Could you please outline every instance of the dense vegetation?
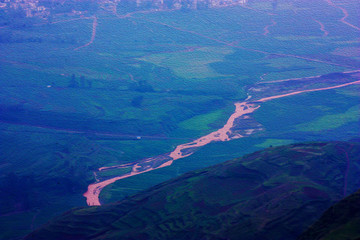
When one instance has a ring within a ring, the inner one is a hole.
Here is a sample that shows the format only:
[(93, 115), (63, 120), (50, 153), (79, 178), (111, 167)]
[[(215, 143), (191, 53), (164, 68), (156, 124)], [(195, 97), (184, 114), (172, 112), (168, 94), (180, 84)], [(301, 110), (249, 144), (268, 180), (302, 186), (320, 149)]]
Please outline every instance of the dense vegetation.
[(353, 240), (360, 239), (360, 189), (357, 192), (347, 197), (334, 205), (326, 211), (316, 223), (315, 223), (300, 236), (297, 240), (306, 240), (310, 239), (315, 240), (334, 240), (338, 239), (347, 240)]
[(78, 208), (68, 212), (47, 224), (27, 237), (26, 240), (55, 239), (188, 239), (242, 239), (253, 240), (260, 239), (267, 240), (294, 239), (311, 224), (329, 207), (348, 193), (355, 192), (360, 183), (360, 170), (356, 167), (360, 162), (360, 142), (317, 142), (316, 143), (298, 144), (271, 148), (250, 154), (240, 158), (207, 168), (188, 173), (142, 192), (134, 196), (112, 204), (99, 207)]

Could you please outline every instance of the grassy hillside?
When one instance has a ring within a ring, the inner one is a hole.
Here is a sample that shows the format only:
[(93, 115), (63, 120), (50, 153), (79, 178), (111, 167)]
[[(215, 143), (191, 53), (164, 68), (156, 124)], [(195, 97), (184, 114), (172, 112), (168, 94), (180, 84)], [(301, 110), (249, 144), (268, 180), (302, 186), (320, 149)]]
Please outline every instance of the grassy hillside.
[(359, 178), (360, 170), (356, 167), (359, 163), (360, 144), (355, 142), (316, 142), (318, 143), (295, 144), (271, 148), (250, 154), (240, 158), (207, 168), (191, 172), (142, 192), (134, 196), (113, 204), (97, 207), (77, 208), (62, 215), (26, 237), (27, 240), (39, 239), (237, 239), (241, 237), (248, 240), (257, 239), (294, 239), (320, 216), (322, 212), (348, 193), (354, 192), (360, 184)]
[(297, 240), (306, 240), (310, 239), (315, 240), (334, 240), (338, 239), (347, 240), (353, 240), (360, 239), (360, 189), (357, 192), (347, 197), (334, 205), (325, 212), (318, 221), (305, 231)]

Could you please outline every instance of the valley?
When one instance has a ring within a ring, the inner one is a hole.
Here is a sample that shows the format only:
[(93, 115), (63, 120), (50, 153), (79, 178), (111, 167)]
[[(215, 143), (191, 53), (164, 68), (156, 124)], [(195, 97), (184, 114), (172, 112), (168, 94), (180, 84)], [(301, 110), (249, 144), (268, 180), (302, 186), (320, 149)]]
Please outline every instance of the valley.
[[(198, 148), (213, 142), (220, 141), (228, 141), (239, 138), (245, 137), (254, 133), (254, 132), (263, 130), (258, 125), (258, 129), (242, 129), (240, 133), (232, 131), (240, 121), (245, 121), (251, 117), (247, 116), (260, 107), (259, 103), (303, 93), (321, 91), (339, 88), (349, 86), (355, 84), (360, 84), (360, 80), (355, 81), (333, 86), (314, 89), (299, 90), (288, 93), (257, 99), (253, 99), (250, 94), (246, 102), (235, 103), (235, 111), (229, 118), (223, 128), (202, 137), (189, 143), (178, 145), (173, 152), (154, 157), (148, 158), (129, 164), (125, 164), (116, 166), (104, 167), (99, 168), (98, 172), (103, 172), (108, 170), (121, 169), (128, 169), (122, 175), (111, 178), (107, 175), (105, 180), (101, 181), (97, 178), (97, 182), (88, 186), (88, 190), (84, 195), (87, 199), (87, 203), (89, 206), (100, 205), (99, 196), (103, 188), (119, 180), (137, 175), (161, 168), (169, 166), (176, 160), (189, 156)], [(312, 83), (316, 85), (316, 81), (322, 82), (321, 76), (316, 76)], [(280, 80), (275, 83), (279, 84), (292, 80)], [(353, 71), (348, 74), (358, 74), (360, 71)], [(292, 79), (300, 82), (304, 79)], [(345, 183), (344, 196), (346, 192), (346, 185)], [(267, 93), (260, 93), (260, 96), (265, 94)], [(97, 171), (93, 173), (97, 176)], [(258, 94), (260, 92), (254, 92)]]
[[(11, 1), (12, 7), (0, 0), (0, 239), (19, 239), (56, 216), (72, 208), (90, 205), (104, 205), (125, 199), (172, 178), (271, 147), (304, 142), (349, 141), (359, 136), (359, 67), (359, 2), (354, 0), (209, 1), (176, 1), (154, 1), (152, 6), (146, 1), (131, 2), (98, 1), (93, 5), (77, 1)], [(336, 196), (349, 196), (356, 188), (351, 166), (340, 171), (347, 176), (337, 183)], [(349, 148), (334, 148), (343, 161)], [(25, 8), (29, 15), (21, 13)]]
[[(81, 239), (167, 239), (236, 239), (240, 236), (249, 240), (279, 240), (283, 239), (294, 240), (303, 232), (309, 228), (299, 239), (314, 239), (308, 236), (325, 235), (346, 236), (351, 240), (360, 235), (357, 226), (359, 215), (359, 204), (358, 192), (332, 206), (336, 202), (343, 198), (344, 180), (349, 180), (351, 192), (357, 191), (359, 168), (354, 167), (360, 162), (358, 156), (360, 149), (359, 142), (313, 142), (311, 143), (301, 143), (269, 148), (209, 167), (187, 173), (117, 202), (100, 207), (91, 207), (77, 208), (67, 212), (28, 235), (26, 240), (51, 238), (55, 240), (76, 238)], [(350, 161), (351, 168), (346, 167)], [(315, 222), (314, 226), (308, 227)], [(324, 215), (320, 218), (324, 210)]]

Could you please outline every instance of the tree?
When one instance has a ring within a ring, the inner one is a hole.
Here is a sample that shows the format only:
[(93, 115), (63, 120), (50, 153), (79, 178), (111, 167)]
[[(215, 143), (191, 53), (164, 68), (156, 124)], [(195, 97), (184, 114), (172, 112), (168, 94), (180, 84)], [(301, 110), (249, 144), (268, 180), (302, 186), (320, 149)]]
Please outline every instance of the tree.
[(88, 88), (92, 88), (92, 82), (89, 78), (87, 81)]
[(72, 88), (76, 88), (79, 87), (79, 84), (76, 80), (75, 74), (72, 74), (70, 81), (68, 85), (68, 87)]
[(140, 108), (142, 105), (144, 98), (143, 96), (136, 96), (138, 97), (134, 97), (131, 102), (131, 105), (134, 107)]
[(138, 82), (138, 85), (136, 90), (140, 92), (153, 92), (154, 90), (152, 86), (145, 80), (142, 80)]
[(80, 81), (79, 79), (80, 85), (81, 88), (85, 88), (86, 86), (86, 81), (84, 76), (80, 76)]
[(272, 5), (273, 11), (277, 9), (278, 3), (278, 1), (277, 0), (273, 0)]

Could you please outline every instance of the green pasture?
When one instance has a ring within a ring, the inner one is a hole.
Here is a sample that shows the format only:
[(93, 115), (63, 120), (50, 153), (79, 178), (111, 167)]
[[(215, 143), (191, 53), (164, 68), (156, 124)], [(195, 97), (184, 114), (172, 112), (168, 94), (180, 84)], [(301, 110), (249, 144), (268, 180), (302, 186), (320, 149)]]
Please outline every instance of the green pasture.
[(209, 130), (212, 128), (208, 125), (212, 123), (213, 123), (225, 117), (226, 119), (229, 117), (224, 110), (218, 110), (207, 114), (199, 115), (181, 122), (179, 125), (182, 128), (192, 130), (197, 130), (204, 131)]
[(347, 96), (354, 97), (359, 97), (359, 95), (360, 87), (355, 85), (351, 86), (348, 86), (350, 87), (336, 89), (336, 91), (339, 95), (340, 94)]
[[(300, 94), (284, 98), (272, 100), (261, 104), (261, 107), (254, 114), (255, 119), (264, 126), (266, 132), (270, 133), (289, 133), (293, 132), (294, 136), (298, 133), (302, 131), (306, 132), (311, 131), (332, 130), (342, 132), (341, 126), (356, 121), (359, 117), (357, 100), (357, 97), (353, 96), (352, 97), (341, 94), (336, 94), (336, 90), (326, 90), (317, 92)], [(356, 129), (350, 128), (349, 131), (352, 132)]]
[(268, 139), (267, 139), (263, 142), (259, 144), (255, 145), (256, 146), (262, 148), (267, 148), (271, 146), (275, 147), (276, 146), (286, 145), (289, 144), (293, 143), (293, 140), (287, 139), (274, 139), (270, 138)]
[(97, 144), (101, 145), (104, 149), (109, 149), (117, 153), (118, 159), (110, 159), (102, 166), (110, 166), (122, 164), (128, 162), (132, 162), (140, 160), (146, 158), (155, 156), (160, 155), (167, 152), (171, 152), (177, 145), (190, 141), (190, 139), (186, 139), (166, 138), (168, 137), (160, 138), (147, 138), (146, 136), (142, 136), (141, 140), (97, 140)]
[(314, 132), (319, 131), (331, 129), (335, 129), (350, 122), (359, 122), (360, 116), (360, 105), (357, 105), (345, 110), (345, 112), (333, 114), (329, 114), (321, 117), (313, 121), (307, 123), (303, 123), (296, 126), (296, 130), (297, 129), (301, 131), (310, 131)]
[(301, 59), (285, 57), (282, 58), (275, 58), (263, 61), (266, 66), (274, 68), (274, 70), (267, 73), (264, 77), (264, 81), (268, 81), (286, 79), (308, 77), (322, 75), (335, 72), (340, 72), (345, 71), (350, 69), (348, 68), (338, 66), (334, 66), (327, 64), (323, 63), (311, 62)]
[(232, 49), (228, 47), (205, 47), (189, 52), (166, 53), (164, 54), (155, 54), (138, 59), (149, 62), (159, 66), (169, 68), (173, 71), (180, 77), (188, 79), (202, 79), (227, 76), (225, 75), (219, 74), (209, 67), (210, 63), (222, 61), (224, 57), (228, 54), (232, 53)]

